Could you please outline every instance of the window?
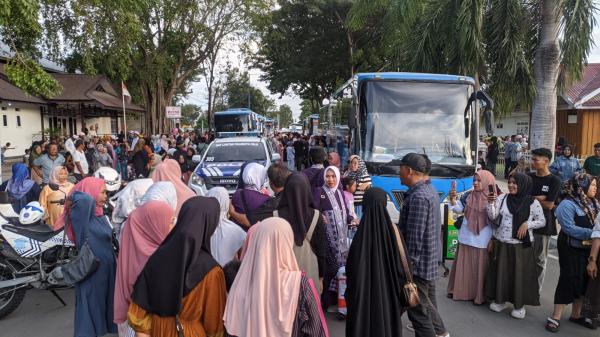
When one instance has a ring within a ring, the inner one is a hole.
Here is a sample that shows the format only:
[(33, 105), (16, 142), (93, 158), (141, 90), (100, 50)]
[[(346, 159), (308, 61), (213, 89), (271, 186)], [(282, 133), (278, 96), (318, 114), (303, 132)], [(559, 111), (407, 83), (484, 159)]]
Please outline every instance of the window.
[(7, 115), (2, 115), (2, 120), (4, 128), (5, 127), (9, 126), (8, 125)]
[(16, 119), (17, 127), (21, 127), (21, 118), (18, 114), (16, 117)]

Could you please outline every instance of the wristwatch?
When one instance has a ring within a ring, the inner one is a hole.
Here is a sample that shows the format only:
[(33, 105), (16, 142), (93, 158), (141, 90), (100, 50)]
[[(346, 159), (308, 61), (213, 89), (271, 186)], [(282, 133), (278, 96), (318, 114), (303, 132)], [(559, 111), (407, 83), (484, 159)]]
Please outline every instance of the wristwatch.
[(588, 262), (596, 262), (596, 257), (590, 256), (588, 258)]

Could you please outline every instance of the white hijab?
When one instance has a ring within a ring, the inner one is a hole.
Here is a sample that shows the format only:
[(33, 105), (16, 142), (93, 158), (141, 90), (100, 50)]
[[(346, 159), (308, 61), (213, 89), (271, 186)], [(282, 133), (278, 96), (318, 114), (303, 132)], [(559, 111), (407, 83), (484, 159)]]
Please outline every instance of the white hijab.
[(207, 192), (207, 197), (211, 197), (216, 198), (220, 205), (220, 218), (218, 226), (211, 238), (211, 251), (212, 255), (219, 264), (223, 266), (232, 260), (241, 247), (246, 238), (246, 232), (236, 224), (227, 218), (230, 202), (229, 195), (226, 189), (222, 187), (214, 187)]
[(116, 199), (115, 206), (112, 215), (112, 222), (118, 224), (123, 223), (129, 216), (141, 203), (141, 199), (153, 183), (153, 179), (139, 179), (129, 182), (123, 190), (117, 193), (113, 199)]
[(265, 167), (257, 163), (249, 163), (244, 169), (242, 177), (244, 182), (245, 188), (253, 190), (260, 191), (263, 186), (266, 182), (267, 178), (267, 171)]
[(165, 202), (175, 210), (177, 209), (177, 195), (176, 190), (174, 186), (171, 182), (162, 182), (155, 182), (146, 192), (141, 199), (140, 205), (150, 201), (161, 201)]
[[(347, 211), (343, 195), (339, 188), (341, 176), (340, 170), (334, 166), (328, 166), (323, 173), (323, 178), (325, 182), (323, 186), (324, 191), (332, 206), (333, 213), (335, 222), (339, 226), (346, 225), (347, 216)], [(326, 181), (326, 176), (328, 171), (333, 171), (336, 177), (337, 185), (333, 188), (328, 187)]]

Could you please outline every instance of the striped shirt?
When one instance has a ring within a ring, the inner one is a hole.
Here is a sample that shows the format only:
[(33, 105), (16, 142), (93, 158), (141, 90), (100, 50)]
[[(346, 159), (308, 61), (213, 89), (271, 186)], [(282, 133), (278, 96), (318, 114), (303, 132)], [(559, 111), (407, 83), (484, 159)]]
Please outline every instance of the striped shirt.
[(358, 189), (358, 186), (365, 183), (371, 184), (371, 178), (367, 171), (365, 170), (363, 174), (360, 178), (360, 181), (357, 182), (357, 188), (356, 192), (354, 194), (354, 205), (357, 206), (362, 205), (362, 201), (366, 190), (362, 190)]

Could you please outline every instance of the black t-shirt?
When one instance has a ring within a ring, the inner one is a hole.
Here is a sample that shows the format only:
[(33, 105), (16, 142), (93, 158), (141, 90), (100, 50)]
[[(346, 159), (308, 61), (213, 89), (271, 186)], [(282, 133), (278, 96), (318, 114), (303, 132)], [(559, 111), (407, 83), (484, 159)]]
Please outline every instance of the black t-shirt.
[[(532, 190), (532, 196), (546, 196), (546, 201), (552, 201), (556, 202), (560, 194), (562, 182), (558, 176), (552, 174), (542, 177), (538, 176), (534, 173), (530, 173), (533, 183)], [(546, 220), (546, 226), (542, 228), (535, 229), (533, 233), (547, 235), (554, 235), (558, 234), (554, 213), (554, 210), (543, 209)]]

